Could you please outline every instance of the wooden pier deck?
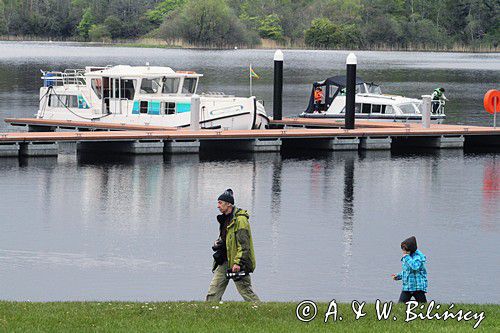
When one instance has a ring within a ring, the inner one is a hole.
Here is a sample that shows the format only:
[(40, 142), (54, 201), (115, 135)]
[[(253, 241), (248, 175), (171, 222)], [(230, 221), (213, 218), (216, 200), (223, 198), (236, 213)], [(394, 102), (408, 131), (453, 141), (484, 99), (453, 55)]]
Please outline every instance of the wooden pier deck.
[(21, 126), (26, 127), (27, 125), (29, 129), (35, 131), (53, 131), (57, 129), (64, 129), (89, 130), (93, 131), (98, 130), (113, 131), (136, 130), (175, 130), (178, 128), (172, 127), (160, 126), (125, 124), (120, 124), (103, 122), (89, 121), (55, 120), (31, 118), (7, 118), (3, 121), (13, 126)]
[[(256, 151), (279, 151), (284, 148), (332, 150), (387, 149), (402, 147), (462, 148), (466, 145), (474, 147), (489, 146), (500, 152), (500, 128), (456, 125), (432, 125), (428, 128), (422, 128), (421, 124), (391, 123), (356, 122), (358, 128), (351, 130), (342, 128), (342, 122), (313, 119), (294, 120), (286, 119), (278, 123), (285, 125), (291, 123), (303, 126), (315, 126), (319, 124), (323, 128), (299, 128), (286, 126), (281, 129), (243, 130), (205, 130), (193, 131), (186, 129), (163, 128), (133, 125), (133, 130), (126, 130), (124, 125), (118, 125), (119, 130), (107, 131), (63, 132), (24, 132), (0, 133), (0, 156), (14, 156), (17, 148), (19, 155), (29, 155), (57, 154), (57, 143), (73, 142), (86, 149), (106, 147), (111, 150), (133, 153), (196, 153), (204, 149), (214, 149), (214, 145), (231, 150)], [(45, 126), (66, 126), (67, 122), (44, 121)], [(33, 120), (22, 119), (27, 123)], [(90, 124), (77, 124), (81, 125), (90, 126)], [(10, 123), (16, 122), (9, 119)]]
[(454, 135), (463, 135), (472, 136), (477, 135), (500, 136), (500, 128), (495, 129), (487, 127), (444, 125), (433, 125), (428, 129), (411, 127), (405, 128), (376, 128), (345, 130), (347, 129), (291, 129), (287, 128), (281, 129), (255, 130), (205, 130), (193, 131), (185, 129), (173, 130), (142, 130), (107, 132), (14, 132), (0, 133), (0, 142), (58, 141), (99, 141), (108, 140), (112, 141), (121, 140), (161, 139), (166, 140), (191, 139), (245, 139), (278, 138), (282, 139), (291, 138), (318, 138), (347, 137), (394, 136), (402, 136), (406, 137), (419, 136)]
[[(291, 127), (316, 127), (339, 128), (343, 128), (345, 125), (344, 120), (333, 119), (329, 118), (284, 118), (281, 120), (270, 120), (270, 124), (279, 125), (283, 125)], [(391, 122), (378, 122), (362, 120), (356, 120), (356, 128), (402, 128), (413, 125), (411, 123)]]

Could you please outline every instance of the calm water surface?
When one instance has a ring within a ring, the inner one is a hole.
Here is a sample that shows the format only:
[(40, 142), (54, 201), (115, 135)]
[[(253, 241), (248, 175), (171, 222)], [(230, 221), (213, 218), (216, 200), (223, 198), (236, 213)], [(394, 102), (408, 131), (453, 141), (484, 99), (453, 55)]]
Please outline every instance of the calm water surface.
[[(498, 242), (500, 238), (500, 153), (465, 153), (459, 150), (414, 153), (374, 152), (267, 154), (120, 157), (116, 156), (61, 155), (56, 158), (0, 158), (0, 299), (41, 301), (60, 300), (202, 300), (211, 277), (211, 244), (218, 234), (216, 198), (227, 187), (234, 189), (237, 205), (250, 211), (257, 262), (254, 284), (259, 296), (265, 301), (331, 300), (353, 300), (398, 299), (401, 284), (390, 280), (390, 274), (400, 271), (400, 241), (411, 235), (416, 235), (421, 249), (428, 257), (429, 297), (439, 301), (500, 303)], [(262, 79), (254, 82), (256, 96), (265, 100), (267, 109), (272, 111), (272, 50), (205, 51), (87, 47), (76, 45), (21, 43), (0, 43), (0, 118), (29, 116), (36, 112), (40, 69), (60, 70), (88, 65), (135, 64), (167, 65), (179, 69), (192, 69), (204, 73), (202, 90), (248, 95), (247, 65), (251, 62)], [(366, 80), (382, 83), (388, 92), (415, 97), (431, 92), (438, 85), (446, 86), (451, 101), (448, 106), (448, 123), (491, 125), (491, 120), (481, 107), (483, 92), (499, 85), (499, 54), (475, 54), (358, 52), (359, 72)], [(285, 115), (292, 116), (302, 111), (306, 104), (311, 81), (342, 73), (347, 51), (285, 51)], [(234, 286), (230, 286), (225, 298), (239, 300)], [(10, 128), (1, 122), (0, 131), (20, 130)]]

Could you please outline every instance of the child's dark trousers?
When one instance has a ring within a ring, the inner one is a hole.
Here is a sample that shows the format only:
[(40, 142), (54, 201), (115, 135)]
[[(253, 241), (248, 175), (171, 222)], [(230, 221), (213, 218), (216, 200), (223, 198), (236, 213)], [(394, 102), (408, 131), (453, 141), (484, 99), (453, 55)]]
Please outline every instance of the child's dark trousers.
[(427, 303), (427, 301), (426, 296), (424, 291), (419, 290), (417, 291), (402, 291), (399, 299), (399, 303), (405, 303), (411, 300), (412, 296), (414, 297), (417, 302), (422, 303)]

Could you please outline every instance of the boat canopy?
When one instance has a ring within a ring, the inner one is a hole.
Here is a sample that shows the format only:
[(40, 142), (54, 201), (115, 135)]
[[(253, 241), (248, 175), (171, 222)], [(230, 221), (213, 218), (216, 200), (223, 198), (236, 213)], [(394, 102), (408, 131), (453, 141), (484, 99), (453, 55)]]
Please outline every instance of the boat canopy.
[[(342, 88), (346, 87), (346, 82), (347, 78), (343, 75), (338, 75), (340, 76), (334, 76), (321, 81), (313, 83), (314, 87), (328, 85), (334, 85)], [(365, 83), (364, 82), (364, 80), (360, 77), (356, 77), (356, 85)]]
[[(346, 77), (347, 76), (343, 75), (336, 76), (330, 77), (322, 81), (314, 82), (313, 85), (309, 101), (309, 103), (305, 112), (310, 113), (314, 112), (314, 92), (317, 87), (320, 87), (323, 91), (324, 101), (320, 104), (322, 104), (321, 110), (327, 110), (330, 106), (335, 97), (346, 87)], [(364, 80), (360, 77), (356, 77), (356, 85), (360, 85), (364, 84)]]

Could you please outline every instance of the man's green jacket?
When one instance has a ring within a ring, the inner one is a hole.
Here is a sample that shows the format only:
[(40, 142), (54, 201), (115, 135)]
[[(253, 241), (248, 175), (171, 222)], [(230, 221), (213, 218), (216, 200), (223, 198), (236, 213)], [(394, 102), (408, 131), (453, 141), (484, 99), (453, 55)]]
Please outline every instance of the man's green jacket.
[(228, 263), (228, 268), (232, 268), (235, 263), (247, 272), (253, 272), (256, 266), (253, 244), (249, 221), (249, 215), (247, 211), (234, 207), (235, 211), (232, 218), (227, 227), (226, 243)]

